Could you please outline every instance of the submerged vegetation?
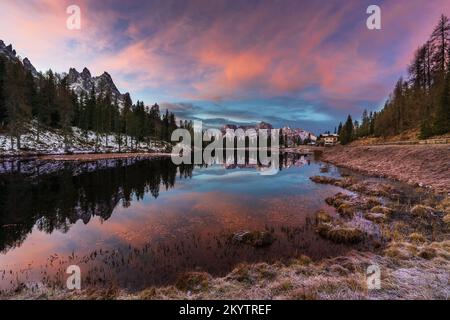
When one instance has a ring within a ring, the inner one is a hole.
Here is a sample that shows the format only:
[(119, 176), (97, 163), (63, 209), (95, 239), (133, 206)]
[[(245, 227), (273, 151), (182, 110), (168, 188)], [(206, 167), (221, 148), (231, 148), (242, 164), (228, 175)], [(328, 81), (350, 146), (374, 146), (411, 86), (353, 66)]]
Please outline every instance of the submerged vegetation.
[[(435, 194), (426, 189), (410, 187), (346, 173), (344, 178), (325, 176), (314, 176), (310, 179), (321, 184), (329, 184), (341, 187), (342, 191), (323, 200), (329, 207), (311, 214), (311, 221), (317, 234), (328, 242), (349, 245), (364, 242), (364, 248), (355, 249), (337, 257), (314, 260), (303, 254), (295, 255), (289, 259), (273, 263), (238, 263), (227, 275), (217, 277), (201, 270), (180, 272), (172, 285), (151, 287), (133, 293), (116, 286), (86, 289), (78, 292), (68, 292), (56, 287), (35, 289), (19, 288), (15, 293), (5, 293), (4, 298), (81, 299), (448, 299), (450, 294), (450, 250), (449, 197)], [(248, 246), (257, 250), (266, 245), (270, 246), (273, 240), (272, 230), (259, 231), (244, 231), (233, 234), (220, 246)], [(367, 290), (366, 270), (369, 265), (377, 265), (381, 271), (381, 290)]]

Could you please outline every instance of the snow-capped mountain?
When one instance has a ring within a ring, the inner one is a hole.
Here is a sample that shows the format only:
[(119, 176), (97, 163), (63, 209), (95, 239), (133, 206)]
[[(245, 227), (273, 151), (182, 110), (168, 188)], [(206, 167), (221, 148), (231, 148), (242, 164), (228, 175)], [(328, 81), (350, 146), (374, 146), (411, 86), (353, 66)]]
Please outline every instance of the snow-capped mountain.
[(34, 77), (37, 77), (39, 73), (37, 71), (28, 58), (24, 58), (22, 61), (18, 55), (17, 56), (16, 49), (15, 51), (10, 43), (7, 47), (4, 42), (4, 41), (0, 40), (0, 55), (4, 56), (5, 57), (10, 61), (22, 63), (26, 69), (30, 71)]
[(294, 139), (299, 137), (303, 142), (306, 139), (310, 139), (311, 141), (315, 141), (317, 140), (317, 136), (310, 132), (299, 128), (291, 128), (288, 126), (284, 126), (281, 130), (283, 135), (288, 137), (289, 138)]
[(18, 58), (16, 56), (16, 51), (13, 49), (11, 44), (7, 46), (6, 46), (2, 40), (0, 40), (0, 54), (1, 54), (10, 60), (18, 60)]
[(245, 130), (254, 129), (255, 131), (259, 131), (261, 129), (265, 129), (269, 130), (269, 131), (273, 129), (273, 126), (270, 124), (265, 122), (261, 122), (255, 125), (243, 125), (227, 124), (223, 126), (222, 126), (221, 130), (224, 134), (228, 129), (234, 130), (241, 129), (245, 131)]
[(99, 76), (93, 77), (88, 69), (84, 68), (82, 72), (78, 72), (75, 68), (70, 68), (68, 75), (68, 83), (70, 88), (79, 95), (83, 94), (88, 94), (92, 91), (93, 87), (97, 96), (102, 92), (104, 93), (110, 91), (113, 99), (117, 98), (119, 105), (123, 105), (126, 98), (129, 98), (129, 93), (122, 94), (117, 88), (109, 73), (105, 72)]
[[(303, 141), (308, 140), (315, 141), (317, 140), (317, 136), (310, 132), (299, 128), (290, 128), (289, 126), (285, 126), (279, 130), (282, 134), (290, 140), (295, 142), (299, 137)], [(221, 129), (222, 133), (225, 133), (229, 129), (233, 130), (240, 129), (246, 130), (251, 129), (255, 129), (255, 131), (259, 131), (261, 129), (266, 129), (270, 131), (275, 128), (269, 123), (261, 122), (255, 125), (242, 125), (228, 124), (224, 125)]]
[[(117, 98), (119, 106), (123, 106), (125, 99), (130, 98), (129, 93), (122, 94), (117, 88), (109, 73), (105, 72), (102, 75), (93, 77), (88, 69), (85, 67), (81, 73), (74, 68), (70, 68), (69, 73), (65, 73), (62, 75), (67, 75), (69, 87), (79, 95), (82, 93), (89, 94), (94, 87), (97, 96), (102, 92), (104, 93), (110, 91), (113, 99)], [(28, 58), (21, 59), (13, 48), (11, 44), (7, 46), (5, 45), (4, 41), (0, 40), (0, 55), (5, 56), (8, 60), (22, 63), (25, 68), (31, 72), (34, 77), (38, 78), (39, 73)]]

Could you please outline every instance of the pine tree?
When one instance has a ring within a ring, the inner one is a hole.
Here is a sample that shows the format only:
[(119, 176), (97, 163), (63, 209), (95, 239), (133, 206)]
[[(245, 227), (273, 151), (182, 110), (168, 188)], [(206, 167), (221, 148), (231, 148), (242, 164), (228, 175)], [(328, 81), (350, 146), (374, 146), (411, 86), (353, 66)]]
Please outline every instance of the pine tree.
[(4, 93), (5, 88), (6, 66), (6, 62), (4, 58), (0, 56), (0, 129), (4, 128), (6, 124), (7, 117), (7, 113), (5, 97), (5, 91)]
[(31, 72), (30, 71), (26, 71), (25, 82), (25, 88), (26, 92), (25, 92), (28, 105), (31, 107), (33, 117), (34, 117), (38, 114), (39, 106), (39, 99), (35, 80)]
[(116, 143), (118, 146), (118, 151), (121, 152), (122, 142), (122, 136), (123, 124), (122, 117), (120, 113), (118, 101), (117, 97), (114, 97), (114, 102), (112, 106), (113, 110), (113, 130), (115, 134), (115, 139)]
[(25, 84), (26, 75), (21, 64), (15, 63), (8, 64), (5, 82), (5, 102), (7, 114), (9, 132), (11, 140), (11, 149), (14, 148), (13, 138), (16, 137), (17, 147), (18, 151), (21, 147), (21, 136), (25, 130), (26, 125), (31, 119), (31, 107), (28, 103), (28, 100), (26, 96), (26, 88)]
[(442, 76), (444, 73), (447, 67), (449, 59), (450, 39), (450, 25), (449, 20), (444, 14), (440, 18), (438, 25), (434, 29), (430, 39), (431, 43), (434, 48), (432, 57), (432, 61), (434, 64), (434, 71), (437, 76)]
[(449, 132), (450, 132), (450, 72), (448, 72), (445, 80), (437, 110), (434, 123), (433, 129), (433, 133), (437, 135), (443, 134)]
[(426, 138), (436, 134), (444, 134), (450, 131), (449, 124), (449, 84), (448, 75), (450, 71), (450, 23), (448, 18), (442, 14), (438, 24), (434, 29), (428, 41), (417, 49), (413, 60), (408, 69), (408, 80), (404, 81), (402, 77), (398, 80), (392, 93), (380, 112), (373, 113), (368, 122), (364, 113), (362, 123), (355, 134), (359, 137), (370, 135), (383, 136), (397, 135), (407, 130), (420, 129), (420, 138)]
[(341, 135), (343, 126), (341, 121), (338, 126), (337, 133), (339, 135)]
[(37, 126), (36, 139), (39, 143), (40, 137), (41, 126), (48, 126), (52, 125), (52, 114), (58, 109), (55, 105), (56, 101), (56, 89), (55, 78), (53, 73), (50, 69), (43, 78), (39, 79), (40, 83), (39, 87), (41, 88), (38, 96), (39, 102), (39, 107), (36, 111), (35, 117), (37, 121)]
[(67, 76), (59, 83), (57, 90), (57, 97), (56, 104), (59, 115), (60, 124), (64, 138), (64, 144), (66, 153), (70, 147), (70, 137), (72, 133), (71, 129), (71, 125), (73, 118), (74, 111), (71, 94), (67, 84)]
[(131, 117), (132, 117), (131, 113), (132, 103), (131, 98), (128, 96), (130, 95), (126, 95), (124, 100), (123, 115), (123, 127), (124, 125), (123, 131), (125, 135), (125, 146), (129, 147), (128, 146), (128, 140), (129, 126), (129, 122), (131, 122)]
[(350, 115), (349, 114), (347, 120), (345, 123), (342, 129), (340, 139), (341, 144), (345, 145), (346, 144), (350, 143), (353, 139), (353, 125), (354, 127), (353, 121)]

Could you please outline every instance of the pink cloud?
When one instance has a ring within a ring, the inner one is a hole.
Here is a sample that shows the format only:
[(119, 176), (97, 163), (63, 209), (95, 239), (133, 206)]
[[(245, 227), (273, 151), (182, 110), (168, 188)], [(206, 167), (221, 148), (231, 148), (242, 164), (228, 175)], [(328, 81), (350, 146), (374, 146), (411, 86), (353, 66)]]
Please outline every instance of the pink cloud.
[[(156, 3), (152, 6), (138, 1), (127, 4), (111, 2), (109, 6), (86, 0), (79, 2), (83, 15), (83, 30), (75, 32), (65, 29), (67, 1), (46, 0), (42, 1), (3, 1), (0, 5), (0, 29), (8, 31), (0, 36), (11, 43), (42, 69), (52, 67), (65, 72), (72, 66), (80, 68), (87, 66), (95, 73), (110, 72), (122, 88), (130, 91), (147, 89), (162, 92), (176, 100), (189, 99), (226, 99), (294, 95), (321, 102), (342, 101), (337, 107), (344, 107), (353, 101), (378, 100), (387, 95), (395, 78), (403, 74), (415, 48), (427, 38), (441, 13), (450, 14), (450, 3), (444, 0), (428, 1), (415, 1), (381, 2), (383, 31), (368, 31), (365, 26), (365, 4), (359, 1), (321, 3), (289, 1), (265, 4), (191, 1), (173, 8), (169, 2)], [(123, 22), (123, 28), (116, 27)]]

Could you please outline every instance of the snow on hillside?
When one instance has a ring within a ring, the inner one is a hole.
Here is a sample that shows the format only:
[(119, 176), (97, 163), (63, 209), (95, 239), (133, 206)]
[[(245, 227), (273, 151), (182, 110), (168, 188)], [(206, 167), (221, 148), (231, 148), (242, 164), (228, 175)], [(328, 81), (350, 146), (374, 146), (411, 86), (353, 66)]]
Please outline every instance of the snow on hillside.
[(78, 72), (75, 68), (70, 68), (68, 75), (68, 82), (69, 88), (75, 92), (79, 96), (82, 94), (89, 95), (93, 89), (97, 97), (102, 93), (109, 91), (111, 94), (113, 99), (117, 99), (118, 104), (119, 108), (123, 108), (125, 100), (129, 97), (129, 93), (122, 94), (118, 89), (115, 84), (110, 74), (105, 71), (102, 75), (93, 77), (88, 69), (84, 68), (82, 72)]
[[(37, 130), (35, 124), (29, 128), (26, 133), (21, 136), (21, 149), (19, 152), (14, 138), (14, 149), (11, 150), (11, 137), (5, 134), (0, 134), (0, 156), (15, 155), (20, 153), (43, 154), (65, 154), (65, 150), (64, 137), (60, 131), (56, 130), (49, 130), (41, 131), (39, 135), (39, 143), (37, 140)], [(97, 137), (95, 133), (91, 131), (85, 132), (77, 127), (72, 127), (72, 134), (68, 136), (70, 141), (68, 151), (71, 153), (90, 153), (97, 152), (101, 153), (112, 152), (119, 152), (119, 148), (118, 142), (115, 135), (100, 135)], [(131, 137), (126, 136), (122, 136), (122, 144), (120, 152), (165, 152), (170, 150), (170, 144), (166, 142), (152, 140), (147, 146), (147, 143), (141, 143), (137, 148), (131, 147)], [(127, 138), (128, 140), (128, 147), (124, 145)], [(96, 146), (98, 138), (98, 145)]]

